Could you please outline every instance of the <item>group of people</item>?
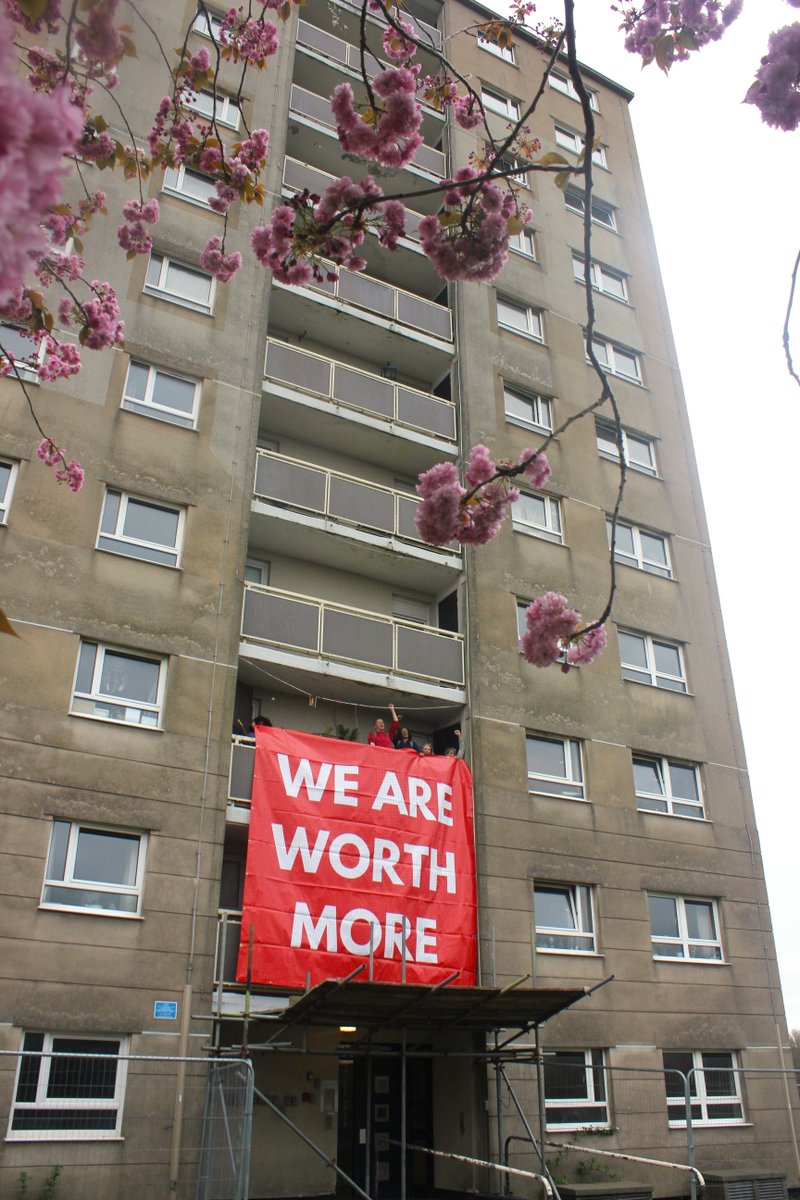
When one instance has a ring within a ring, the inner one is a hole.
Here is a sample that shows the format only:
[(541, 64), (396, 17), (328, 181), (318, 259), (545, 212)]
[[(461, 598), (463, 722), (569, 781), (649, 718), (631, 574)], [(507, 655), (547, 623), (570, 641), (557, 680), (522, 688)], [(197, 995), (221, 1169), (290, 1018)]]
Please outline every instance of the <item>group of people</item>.
[[(388, 706), (392, 719), (387, 733), (385, 722), (382, 718), (376, 719), (373, 730), (369, 732), (367, 740), (369, 745), (385, 749), (412, 750), (422, 756), (432, 756), (434, 752), (431, 742), (423, 743), (422, 748), (410, 735), (409, 729), (401, 725), (402, 715), (398, 715), (394, 706), (391, 702)], [(460, 729), (455, 729), (454, 734), (458, 744), (446, 747), (445, 757), (463, 757), (464, 747)]]

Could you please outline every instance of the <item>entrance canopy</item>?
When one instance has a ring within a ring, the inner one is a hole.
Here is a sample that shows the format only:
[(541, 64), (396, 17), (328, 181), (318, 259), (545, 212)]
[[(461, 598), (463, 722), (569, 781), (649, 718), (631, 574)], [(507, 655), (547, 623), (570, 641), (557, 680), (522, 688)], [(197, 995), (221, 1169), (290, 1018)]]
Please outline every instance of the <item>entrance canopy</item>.
[(489, 1033), (501, 1029), (527, 1030), (536, 1027), (588, 994), (589, 989), (505, 987), (501, 988), (441, 986), (325, 980), (282, 1010), (279, 1017), (282, 1027), (329, 1027), (356, 1026), (359, 1030), (400, 1028), (433, 1031), (453, 1030)]

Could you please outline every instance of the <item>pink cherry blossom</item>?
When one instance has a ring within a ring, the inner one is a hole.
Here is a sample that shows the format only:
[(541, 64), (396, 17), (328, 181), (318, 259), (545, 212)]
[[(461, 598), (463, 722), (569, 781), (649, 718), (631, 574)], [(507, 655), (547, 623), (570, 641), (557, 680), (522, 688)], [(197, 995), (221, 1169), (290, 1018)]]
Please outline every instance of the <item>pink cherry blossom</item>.
[(507, 515), (509, 506), (519, 498), (519, 491), (503, 477), (497, 477), (498, 469), (485, 446), (479, 444), (472, 448), (465, 476), (469, 489), (461, 485), (456, 467), (450, 463), (438, 464), (420, 476), (417, 491), (422, 498), (415, 517), (416, 527), (422, 538), (433, 545), (444, 545), (454, 540), (463, 544), (484, 545), (496, 535)]
[[(220, 31), (220, 41), (223, 56), (236, 62), (243, 61), (261, 68), (265, 65), (267, 59), (277, 52), (279, 45), (277, 27), (271, 22), (260, 18), (248, 17), (243, 8), (238, 9), (230, 8), (222, 20)], [(278, 5), (268, 5), (268, 7), (278, 7)]]
[(80, 372), (81, 368), (80, 353), (78, 347), (70, 343), (59, 343), (48, 334), (43, 339), (45, 347), (45, 356), (38, 368), (38, 376), (41, 381), (54, 382), (59, 379), (72, 376)]
[(565, 643), (568, 643), (578, 626), (580, 618), (578, 613), (568, 606), (567, 598), (558, 593), (551, 591), (535, 599), (525, 612), (526, 630), (520, 639), (520, 647), (523, 657), (534, 666), (542, 668), (553, 665), (562, 658)]
[(422, 498), (415, 517), (415, 525), (421, 538), (432, 545), (443, 546), (454, 540), (462, 524), (461, 515), (461, 501), (467, 490), (461, 485), (457, 468), (451, 463), (439, 463), (420, 476), (417, 491)]
[(509, 221), (527, 221), (530, 211), (527, 207), (521, 209), (513, 192), (486, 181), (472, 183), (476, 173), (470, 166), (460, 169), (444, 193), (445, 208), (438, 214), (424, 216), (419, 225), (421, 247), (443, 279), (451, 280), (486, 281), (494, 279), (506, 262), (510, 236)]
[(349, 83), (342, 83), (336, 86), (331, 97), (331, 109), (336, 122), (337, 132), (342, 148), (349, 153), (380, 162), (384, 166), (401, 167), (411, 162), (423, 139), (419, 129), (423, 112), (416, 100), (416, 83), (418, 68), (391, 67), (377, 73), (372, 83), (373, 92), (380, 100), (375, 110), (370, 109), (361, 114), (355, 107), (353, 90)]
[(413, 57), (417, 48), (414, 42), (403, 34), (413, 36), (414, 32), (412, 25), (408, 22), (400, 20), (399, 23), (403, 31), (401, 35), (394, 27), (387, 27), (383, 35), (383, 47), (387, 57), (396, 62), (405, 62)]
[(484, 119), (482, 107), (478, 100), (473, 95), (465, 95), (455, 97), (453, 110), (456, 123), (463, 129), (470, 130), (481, 124)]
[(242, 255), (238, 251), (225, 255), (222, 249), (222, 237), (216, 236), (210, 239), (200, 256), (200, 266), (214, 276), (214, 278), (223, 283), (227, 283), (240, 268), (242, 261)]
[(525, 474), (532, 487), (537, 489), (542, 487), (549, 478), (552, 472), (546, 454), (530, 449), (524, 449), (519, 458), (519, 465), (525, 465)]
[(754, 82), (748, 91), (745, 100), (758, 108), (765, 123), (790, 132), (800, 126), (800, 21), (770, 33), (767, 54), (763, 57)]
[(84, 469), (80, 465), (75, 459), (71, 459), (64, 468), (56, 471), (55, 476), (58, 483), (66, 482), (71, 491), (77, 493), (83, 486), (85, 475)]
[(57, 448), (54, 442), (51, 439), (44, 437), (38, 445), (36, 453), (46, 466), (51, 467), (64, 458), (64, 451)]
[(122, 224), (118, 227), (117, 234), (119, 245), (130, 256), (147, 253), (152, 249), (152, 238), (146, 226), (156, 224), (160, 214), (158, 201), (153, 199), (143, 203), (134, 199), (127, 202), (123, 207), (123, 215), (126, 219), (127, 224)]
[(607, 635), (604, 626), (598, 626), (583, 634), (578, 633), (577, 638), (570, 647), (567, 652), (566, 658), (569, 665), (587, 665), (594, 661), (605, 648), (607, 643)]
[(124, 323), (120, 319), (120, 312), (115, 293), (110, 284), (95, 280), (90, 284), (94, 297), (80, 306), (80, 316), (83, 326), (81, 337), (82, 344), (90, 349), (97, 350), (120, 344), (123, 340)]

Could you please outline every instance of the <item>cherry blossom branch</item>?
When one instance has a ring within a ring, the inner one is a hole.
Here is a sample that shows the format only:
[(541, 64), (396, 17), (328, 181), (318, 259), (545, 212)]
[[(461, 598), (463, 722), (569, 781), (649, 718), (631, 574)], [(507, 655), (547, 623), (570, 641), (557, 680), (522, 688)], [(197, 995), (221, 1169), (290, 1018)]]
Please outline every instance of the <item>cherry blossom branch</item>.
[(793, 310), (798, 274), (800, 270), (800, 250), (798, 252), (792, 272), (790, 289), (783, 330), (782, 340), (789, 374), (800, 385), (800, 378), (794, 366), (790, 343), (790, 322)]

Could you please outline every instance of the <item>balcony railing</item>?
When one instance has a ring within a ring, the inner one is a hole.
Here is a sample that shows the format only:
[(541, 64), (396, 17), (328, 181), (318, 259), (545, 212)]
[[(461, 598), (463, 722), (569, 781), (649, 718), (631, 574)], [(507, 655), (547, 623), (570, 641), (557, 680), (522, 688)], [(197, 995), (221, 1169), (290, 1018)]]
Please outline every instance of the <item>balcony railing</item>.
[(245, 589), (242, 624), (243, 639), (309, 656), (334, 660), (383, 674), (394, 673), (445, 685), (462, 686), (464, 681), (462, 635), (399, 620), (395, 618), (265, 586), (248, 584)]
[[(376, 279), (363, 273), (342, 270), (335, 279), (322, 278), (305, 285), (304, 289), (321, 292), (353, 306), (384, 318), (389, 321), (399, 323), (446, 342), (452, 342), (452, 322), (450, 310), (442, 305)], [(321, 269), (335, 273), (334, 264), (327, 264), (323, 259)]]
[(236, 984), (236, 971), (241, 933), (242, 915), (241, 910), (231, 910), (219, 909), (218, 918), (214, 972), (214, 985), (219, 986), (225, 984)]
[(252, 784), (255, 750), (255, 743), (253, 738), (236, 736), (232, 738), (228, 798), (235, 802), (249, 805), (252, 793)]
[[(403, 8), (402, 19), (411, 24), (415, 34), (426, 48), (429, 44), (434, 50), (440, 50), (442, 45), (442, 36), (439, 30), (419, 18), (412, 15), (407, 8)], [(361, 15), (361, 6), (344, 1), (341, 6), (348, 9), (360, 19)], [(374, 17), (368, 14), (368, 22), (378, 24)], [(383, 28), (382, 24), (378, 27)]]
[(319, 396), (356, 411), (368, 413), (382, 421), (405, 426), (432, 436), (454, 442), (456, 438), (456, 416), (453, 402), (335, 361), (310, 351), (302, 350), (284, 342), (268, 339), (265, 372), (267, 378)]
[(255, 498), (273, 502), (304, 512), (312, 513), (402, 540), (424, 545), (435, 554), (437, 548), (428, 546), (419, 536), (414, 521), (420, 501), (416, 496), (271, 451), (259, 450), (257, 455), (254, 488)]
[[(284, 161), (284, 171), (283, 180), (285, 189), (295, 192), (301, 192), (306, 189), (310, 192), (322, 195), (330, 183), (334, 182), (335, 176), (287, 156)], [(423, 215), (405, 207), (406, 239), (419, 244), (418, 227)]]
[[(297, 84), (292, 84), (290, 99), (290, 109), (294, 114), (306, 117), (331, 130), (336, 131), (336, 122), (330, 107), (330, 100), (306, 89)], [(444, 153), (422, 143), (416, 152), (412, 165), (440, 180), (446, 176), (446, 158)]]

